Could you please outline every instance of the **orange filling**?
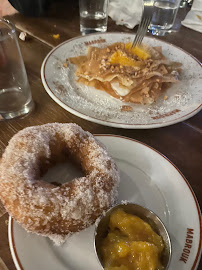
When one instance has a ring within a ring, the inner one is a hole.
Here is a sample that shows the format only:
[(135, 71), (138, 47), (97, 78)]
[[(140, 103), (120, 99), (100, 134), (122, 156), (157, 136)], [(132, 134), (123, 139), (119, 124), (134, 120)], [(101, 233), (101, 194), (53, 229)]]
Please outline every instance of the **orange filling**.
[(142, 65), (141, 61), (137, 61), (132, 58), (129, 58), (126, 54), (119, 50), (118, 50), (112, 54), (109, 60), (110, 63), (113, 64), (119, 64), (123, 66), (124, 66), (141, 67)]
[(110, 218), (109, 228), (109, 232), (107, 236), (103, 242), (102, 249), (104, 260), (105, 269), (108, 270), (163, 270), (164, 268), (161, 263), (160, 260), (161, 255), (164, 248), (164, 244), (162, 238), (157, 234), (153, 230), (149, 224), (143, 221), (143, 220), (136, 216), (125, 213), (122, 209), (118, 209), (113, 212)]
[[(151, 57), (151, 55), (144, 49), (146, 48), (135, 46), (137, 47), (131, 48), (132, 44), (133, 43), (126, 43), (125, 46), (126, 52), (124, 52), (120, 50), (118, 50), (112, 54), (109, 60), (110, 63), (113, 64), (118, 64), (124, 66), (139, 67), (143, 66), (143, 62), (142, 61), (147, 59)], [(130, 58), (127, 54), (127, 52), (137, 56), (139, 59), (139, 61), (137, 61), (131, 57)]]
[(132, 47), (132, 43), (130, 42), (125, 44), (125, 49), (130, 52), (138, 56), (138, 58), (142, 60), (145, 60), (152, 57), (151, 56), (149, 53), (149, 52), (146, 51), (145, 48), (141, 47), (142, 46), (137, 46), (133, 48), (130, 47)]

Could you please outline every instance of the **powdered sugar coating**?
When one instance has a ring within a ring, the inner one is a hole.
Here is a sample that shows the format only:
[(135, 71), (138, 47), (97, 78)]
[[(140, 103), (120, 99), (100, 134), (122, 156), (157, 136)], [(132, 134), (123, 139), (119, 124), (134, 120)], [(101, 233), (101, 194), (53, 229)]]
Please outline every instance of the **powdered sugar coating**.
[[(109, 156), (107, 152), (93, 136), (88, 132), (83, 131), (80, 127), (75, 124), (64, 124), (54, 123), (40, 126), (30, 127), (18, 132), (10, 141), (3, 155), (0, 165), (0, 198), (9, 214), (15, 218), (23, 227), (29, 231), (48, 236), (52, 239), (60, 239), (74, 232), (80, 231), (90, 225), (107, 209), (115, 203), (117, 196), (117, 189), (119, 181), (119, 176), (114, 162)], [(42, 171), (60, 159), (66, 157), (67, 154), (74, 158), (81, 166), (85, 176), (63, 184), (58, 186), (45, 182), (40, 179)]]

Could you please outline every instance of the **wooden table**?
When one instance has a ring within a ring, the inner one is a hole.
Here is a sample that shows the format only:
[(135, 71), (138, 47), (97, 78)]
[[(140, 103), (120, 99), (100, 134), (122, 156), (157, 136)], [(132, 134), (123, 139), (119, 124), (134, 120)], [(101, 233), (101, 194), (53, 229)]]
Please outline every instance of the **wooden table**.
[[(74, 122), (80, 125), (84, 129), (93, 133), (116, 134), (125, 136), (136, 139), (147, 144), (156, 149), (166, 156), (178, 167), (185, 176), (191, 185), (198, 199), (200, 205), (202, 205), (202, 190), (201, 186), (202, 172), (202, 111), (192, 118), (180, 123), (170, 126), (162, 128), (146, 130), (127, 130), (108, 127), (86, 121), (77, 117), (66, 111), (54, 102), (45, 91), (40, 78), (40, 68), (43, 60), (49, 51), (64, 40), (80, 35), (79, 26), (78, 4), (71, 1), (61, 2), (59, 1), (51, 7), (47, 16), (42, 18), (31, 18), (25, 17), (19, 14), (14, 15), (8, 18), (17, 25), (16, 26), (19, 31), (26, 31), (29, 35), (29, 40), (25, 41), (19, 41), (25, 64), (33, 96), (36, 106), (34, 111), (28, 116), (22, 119), (0, 122), (0, 155), (2, 154), (10, 138), (18, 131), (25, 127), (53, 122)], [(179, 31), (161, 38), (182, 48), (193, 55), (200, 61), (202, 61), (202, 52), (201, 48), (202, 34), (180, 26), (180, 22), (186, 15), (187, 9), (180, 9), (175, 26)], [(0, 218), (0, 255), (10, 270), (15, 269), (9, 250), (7, 235), (7, 222), (8, 216), (7, 214)], [(132, 32), (136, 30), (130, 30), (123, 26), (118, 26), (110, 19), (108, 31), (115, 31)], [(52, 34), (60, 34), (60, 39), (54, 39)], [(202, 269), (202, 261), (201, 261), (198, 269)]]

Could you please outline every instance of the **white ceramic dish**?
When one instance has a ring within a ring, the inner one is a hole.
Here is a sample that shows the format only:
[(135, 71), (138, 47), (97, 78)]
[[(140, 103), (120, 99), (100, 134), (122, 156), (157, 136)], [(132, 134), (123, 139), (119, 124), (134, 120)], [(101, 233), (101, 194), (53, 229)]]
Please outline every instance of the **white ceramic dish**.
[[(201, 241), (202, 237), (201, 226), (201, 214), (197, 200), (188, 182), (177, 168), (164, 156), (152, 148), (132, 139), (109, 135), (102, 135), (97, 137), (107, 148), (109, 152), (115, 160), (120, 171), (121, 181), (119, 192), (119, 202), (125, 200), (139, 204), (148, 208), (155, 212), (161, 219), (167, 228), (171, 238), (172, 246), (172, 257), (169, 270), (196, 270), (199, 262), (201, 254)], [(54, 245), (52, 241), (47, 238), (28, 233), (11, 218), (9, 220), (9, 241), (11, 253), (17, 270), (74, 270), (97, 270), (101, 269), (96, 257), (93, 245), (94, 226), (72, 236), (60, 247)]]
[[(89, 45), (98, 46), (104, 46), (119, 41), (126, 42), (134, 40), (134, 35), (125, 33), (106, 33), (104, 34), (94, 34), (71, 39), (64, 42), (52, 50), (44, 60), (41, 69), (41, 76), (43, 84), (47, 92), (53, 100), (66, 110), (75, 115), (84, 119), (97, 123), (109, 126), (121, 128), (140, 129), (156, 128), (171, 125), (185, 120), (191, 117), (201, 110), (202, 106), (202, 69), (200, 63), (192, 56), (178, 47), (160, 40), (146, 37), (143, 42), (152, 46), (162, 46), (164, 54), (170, 59), (174, 61), (180, 61), (183, 65), (183, 69), (180, 83), (174, 84), (161, 96), (157, 102), (152, 105), (132, 105), (134, 112), (121, 112), (122, 105), (129, 105), (110, 96), (106, 93), (77, 83), (75, 76), (75, 66), (70, 63), (66, 69), (63, 65), (65, 58), (86, 54)], [(166, 100), (163, 99), (165, 95), (169, 98)]]

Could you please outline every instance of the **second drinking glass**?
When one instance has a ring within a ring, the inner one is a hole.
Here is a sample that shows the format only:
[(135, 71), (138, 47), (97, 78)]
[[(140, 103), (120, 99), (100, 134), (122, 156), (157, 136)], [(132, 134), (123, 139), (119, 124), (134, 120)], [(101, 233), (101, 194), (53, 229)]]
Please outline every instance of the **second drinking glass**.
[(180, 0), (157, 0), (155, 1), (154, 2), (154, 6), (152, 19), (149, 28), (150, 32), (154, 35), (160, 35), (158, 36), (164, 35), (168, 32), (170, 31), (174, 24), (175, 20), (178, 10), (180, 4)]
[(79, 0), (80, 18), (80, 30), (82, 34), (83, 35), (95, 32), (106, 32), (107, 30), (107, 26), (108, 16), (107, 12), (108, 4), (108, 0)]

